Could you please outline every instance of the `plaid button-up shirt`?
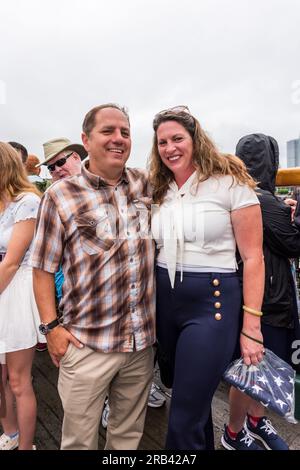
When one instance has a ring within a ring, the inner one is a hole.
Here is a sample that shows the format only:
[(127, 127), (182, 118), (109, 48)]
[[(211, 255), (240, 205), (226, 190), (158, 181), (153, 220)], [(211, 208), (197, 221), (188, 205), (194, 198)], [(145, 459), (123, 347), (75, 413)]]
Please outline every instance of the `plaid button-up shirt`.
[(88, 172), (88, 161), (82, 169), (82, 174), (59, 181), (52, 185), (43, 196), (37, 220), (37, 227), (30, 265), (50, 273), (55, 273), (62, 263), (65, 280), (63, 286), (63, 297), (61, 302), (64, 326), (83, 343), (95, 350), (106, 352), (129, 352), (135, 350), (141, 350), (153, 344), (155, 340), (155, 319), (154, 244), (149, 229), (151, 194), (146, 171), (135, 169), (125, 169), (119, 183), (115, 187), (108, 185), (102, 178)]

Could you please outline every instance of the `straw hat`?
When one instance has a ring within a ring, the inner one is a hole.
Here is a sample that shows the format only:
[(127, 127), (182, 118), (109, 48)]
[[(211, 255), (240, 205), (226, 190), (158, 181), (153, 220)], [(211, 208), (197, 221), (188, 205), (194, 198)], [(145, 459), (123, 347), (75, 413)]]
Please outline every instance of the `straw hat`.
[(68, 150), (72, 150), (77, 153), (78, 153), (82, 161), (88, 154), (83, 145), (79, 144), (72, 144), (70, 140), (66, 138), (57, 138), (48, 141), (43, 144), (44, 152), (44, 157), (45, 157), (44, 161), (37, 165), (37, 167), (44, 165), (63, 151)]

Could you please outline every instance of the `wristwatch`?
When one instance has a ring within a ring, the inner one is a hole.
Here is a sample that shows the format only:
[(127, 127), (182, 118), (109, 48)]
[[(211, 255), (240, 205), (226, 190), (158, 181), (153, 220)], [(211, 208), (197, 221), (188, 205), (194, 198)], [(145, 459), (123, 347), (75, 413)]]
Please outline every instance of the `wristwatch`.
[(54, 328), (60, 324), (59, 320), (57, 317), (56, 319), (52, 321), (49, 323), (41, 323), (39, 326), (39, 330), (41, 334), (46, 335)]

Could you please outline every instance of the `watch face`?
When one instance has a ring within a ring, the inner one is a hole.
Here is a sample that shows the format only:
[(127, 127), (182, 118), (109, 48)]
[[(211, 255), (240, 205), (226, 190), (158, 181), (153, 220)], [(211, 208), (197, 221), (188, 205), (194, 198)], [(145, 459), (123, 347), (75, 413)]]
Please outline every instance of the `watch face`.
[(48, 329), (47, 325), (43, 324), (40, 324), (39, 326), (39, 330), (41, 334), (46, 335), (48, 333)]

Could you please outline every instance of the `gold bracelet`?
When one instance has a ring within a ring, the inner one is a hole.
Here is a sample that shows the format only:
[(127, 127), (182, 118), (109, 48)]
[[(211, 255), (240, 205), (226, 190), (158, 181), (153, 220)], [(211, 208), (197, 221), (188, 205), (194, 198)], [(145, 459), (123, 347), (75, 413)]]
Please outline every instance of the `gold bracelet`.
[(263, 312), (250, 308), (244, 305), (243, 306), (243, 310), (255, 316), (257, 316), (261, 317), (263, 314)]
[(263, 345), (263, 341), (257, 339), (252, 337), (244, 332), (245, 331), (241, 331), (241, 334), (249, 339), (251, 339), (251, 340), (260, 344)]

